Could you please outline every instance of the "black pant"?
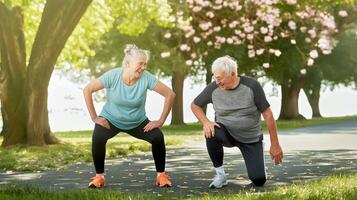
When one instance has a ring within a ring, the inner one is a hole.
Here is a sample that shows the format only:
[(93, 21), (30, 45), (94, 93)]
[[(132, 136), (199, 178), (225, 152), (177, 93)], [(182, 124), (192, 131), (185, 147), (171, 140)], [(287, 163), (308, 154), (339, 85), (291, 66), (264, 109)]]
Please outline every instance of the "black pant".
[(97, 124), (95, 126), (92, 137), (92, 154), (96, 173), (104, 173), (104, 168), (106, 148), (106, 144), (108, 140), (116, 135), (122, 131), (127, 133), (136, 138), (144, 140), (152, 144), (152, 152), (154, 159), (157, 172), (164, 172), (165, 168), (165, 163), (166, 151), (165, 146), (164, 137), (160, 129), (156, 128), (148, 132), (144, 132), (143, 128), (151, 121), (147, 119), (137, 127), (133, 129), (127, 130), (123, 130), (119, 129), (113, 125), (108, 121), (110, 125), (110, 129), (105, 128)]
[(235, 146), (239, 148), (245, 161), (246, 168), (248, 173), (248, 176), (253, 183), (258, 186), (262, 186), (266, 181), (266, 177), (264, 160), (262, 139), (258, 142), (254, 143), (242, 143), (234, 139), (227, 130), (224, 125), (220, 124), (221, 128), (215, 127), (215, 136), (212, 138), (206, 139), (206, 143), (209, 155), (213, 164), (215, 168), (219, 167), (223, 165), (223, 161), (224, 153), (223, 146), (228, 147), (235, 147)]

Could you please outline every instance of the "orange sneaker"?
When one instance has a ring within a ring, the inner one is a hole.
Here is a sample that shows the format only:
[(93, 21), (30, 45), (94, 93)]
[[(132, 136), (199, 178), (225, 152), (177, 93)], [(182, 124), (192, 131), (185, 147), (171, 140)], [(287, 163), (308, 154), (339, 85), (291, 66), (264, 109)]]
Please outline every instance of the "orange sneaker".
[(156, 185), (160, 187), (172, 187), (173, 184), (172, 183), (169, 179), (169, 176), (164, 172), (162, 173), (160, 173), (157, 177), (156, 181)]
[(93, 177), (92, 176), (91, 181), (88, 186), (90, 188), (101, 188), (105, 186), (105, 180), (103, 175), (97, 175)]

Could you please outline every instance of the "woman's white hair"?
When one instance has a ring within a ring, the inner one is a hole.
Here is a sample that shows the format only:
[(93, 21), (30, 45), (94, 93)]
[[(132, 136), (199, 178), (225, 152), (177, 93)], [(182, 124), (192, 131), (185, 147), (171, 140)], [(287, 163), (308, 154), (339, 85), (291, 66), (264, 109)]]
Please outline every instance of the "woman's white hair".
[(147, 62), (149, 61), (149, 57), (150, 53), (148, 50), (141, 49), (136, 46), (137, 45), (132, 44), (128, 44), (125, 46), (124, 53), (125, 54), (122, 62), (122, 66), (125, 67), (128, 65), (129, 61), (134, 59), (135, 57), (139, 55), (143, 55), (146, 56), (146, 60)]
[(236, 61), (231, 57), (227, 55), (226, 56), (220, 57), (216, 59), (213, 63), (211, 69), (213, 74), (217, 69), (221, 69), (224, 70), (225, 74), (227, 75), (232, 73), (233, 72), (237, 74), (237, 70), (238, 66)]

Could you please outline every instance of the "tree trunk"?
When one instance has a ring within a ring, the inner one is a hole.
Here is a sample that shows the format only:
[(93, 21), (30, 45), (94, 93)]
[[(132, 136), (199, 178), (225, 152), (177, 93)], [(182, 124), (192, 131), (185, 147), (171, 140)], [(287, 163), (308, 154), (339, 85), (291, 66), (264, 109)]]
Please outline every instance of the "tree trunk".
[(183, 88), (184, 84), (185, 74), (184, 72), (176, 71), (174, 71), (172, 75), (172, 86), (173, 90), (176, 94), (176, 96), (174, 100), (172, 111), (172, 115), (171, 124), (184, 124), (183, 111)]
[(2, 61), (2, 70), (6, 75), (5, 79), (0, 83), (1, 99), (4, 104), (4, 108), (8, 121), (8, 128), (5, 133), (3, 146), (22, 144), (42, 146), (48, 144), (58, 143), (59, 141), (51, 132), (48, 121), (47, 98), (47, 92), (49, 81), (57, 59), (67, 40), (92, 0), (47, 0), (37, 34), (33, 45), (28, 67), (26, 67), (25, 45), (22, 22), (23, 20), (20, 8), (14, 8), (12, 12), (4, 4), (0, 2), (0, 18), (5, 20), (0, 20), (0, 41)]
[(286, 83), (281, 85), (282, 96), (281, 109), (279, 119), (290, 120), (295, 119), (299, 119), (304, 118), (303, 116), (299, 114), (298, 104), (299, 94), (301, 89), (303, 85), (303, 80), (301, 79), (293, 79), (290, 83)]
[(312, 117), (315, 118), (320, 118), (322, 117), (320, 112), (319, 105), (320, 94), (321, 82), (320, 84), (316, 84), (311, 87), (304, 86), (303, 88), (306, 95), (309, 103), (311, 107), (312, 111)]
[(2, 110), (7, 120), (7, 128), (4, 133), (4, 139), (2, 145), (7, 146), (14, 144), (24, 144), (26, 141), (26, 107), (25, 88), (26, 66), (26, 62), (25, 43), (23, 29), (23, 19), (22, 12), (20, 7), (15, 7), (11, 10), (2, 3), (0, 1), (0, 39), (1, 61), (2, 61), (0, 81), (1, 91), (0, 96), (2, 104)]
[(28, 105), (29, 109), (27, 125), (27, 135), (29, 139), (28, 142), (31, 145), (41, 145), (58, 143), (59, 141), (51, 132), (48, 121), (47, 98), (47, 92), (50, 79), (52, 73), (57, 59), (71, 33), (72, 33), (91, 1), (92, 0), (78, 0), (74, 1), (70, 0), (63, 1), (55, 0), (49, 0), (46, 4), (42, 17), (38, 32), (36, 36), (31, 55), (28, 68), (27, 79)]

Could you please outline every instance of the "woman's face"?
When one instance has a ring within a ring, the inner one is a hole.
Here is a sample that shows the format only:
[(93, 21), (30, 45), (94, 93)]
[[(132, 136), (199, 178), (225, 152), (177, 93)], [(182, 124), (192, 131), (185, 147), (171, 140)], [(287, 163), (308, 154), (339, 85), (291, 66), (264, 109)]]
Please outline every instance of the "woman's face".
[(134, 70), (135, 74), (140, 76), (146, 68), (147, 64), (147, 59), (145, 55), (139, 55), (135, 56), (130, 62), (129, 60), (129, 67), (133, 72)]

